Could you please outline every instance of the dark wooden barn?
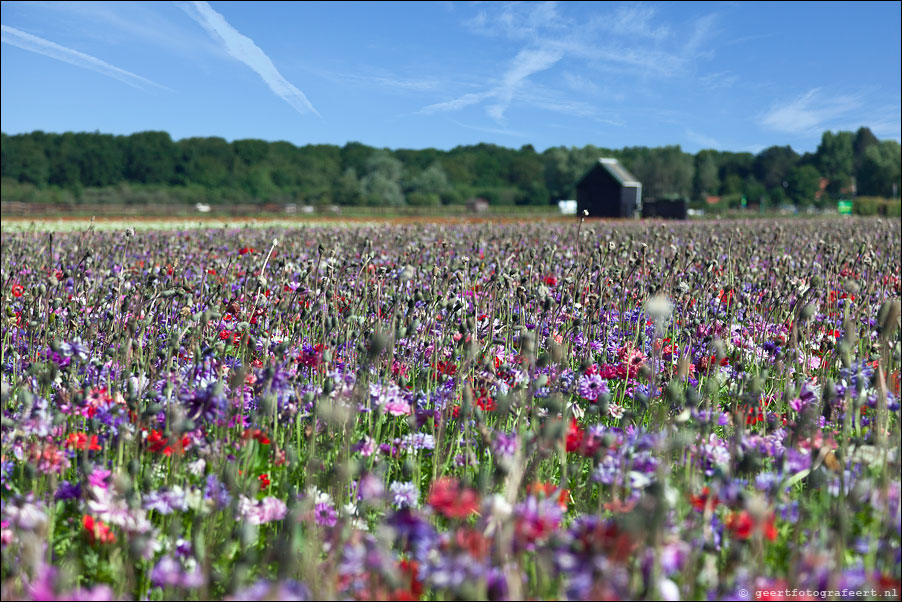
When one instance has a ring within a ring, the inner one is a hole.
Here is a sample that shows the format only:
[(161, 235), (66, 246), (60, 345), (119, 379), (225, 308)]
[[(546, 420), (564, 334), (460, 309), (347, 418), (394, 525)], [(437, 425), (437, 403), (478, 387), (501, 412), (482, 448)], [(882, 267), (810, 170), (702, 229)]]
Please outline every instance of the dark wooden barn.
[(644, 202), (642, 208), (642, 218), (659, 218), (685, 220), (688, 216), (688, 200), (684, 198), (675, 198), (669, 199), (665, 198)]
[(633, 218), (641, 215), (642, 205), (642, 184), (614, 158), (601, 158), (582, 178), (577, 184), (577, 205), (578, 215), (582, 216), (586, 210), (589, 217), (618, 218)]

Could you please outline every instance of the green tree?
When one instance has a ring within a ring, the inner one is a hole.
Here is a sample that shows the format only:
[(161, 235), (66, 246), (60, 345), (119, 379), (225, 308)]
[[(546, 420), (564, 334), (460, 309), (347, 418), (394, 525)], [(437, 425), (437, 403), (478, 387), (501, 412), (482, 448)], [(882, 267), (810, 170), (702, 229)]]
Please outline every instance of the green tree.
[(377, 150), (372, 153), (365, 163), (367, 173), (361, 180), (361, 185), (367, 204), (375, 206), (387, 205), (394, 206), (403, 205), (405, 201), (400, 182), (403, 172), (403, 164), (392, 156), (388, 150)]
[(234, 153), (245, 165), (250, 166), (256, 165), (263, 162), (268, 156), (271, 144), (263, 140), (253, 139), (244, 139), (242, 140), (237, 140), (232, 143)]
[(820, 183), (821, 175), (815, 167), (811, 165), (803, 165), (795, 167), (791, 170), (787, 177), (787, 193), (791, 202), (800, 207), (806, 207), (814, 205), (816, 201), (815, 196), (820, 188)]
[(406, 189), (407, 200), (412, 205), (439, 205), (449, 189), (448, 179), (440, 164), (434, 163), (411, 179)]
[(869, 148), (874, 146), (878, 146), (880, 142), (868, 127), (862, 127), (856, 132), (853, 144), (854, 161), (853, 166), (856, 177), (864, 162), (866, 153)]
[(80, 172), (80, 181), (84, 186), (97, 187), (104, 187), (114, 185), (122, 181), (124, 177), (125, 157), (122, 151), (122, 139), (118, 137), (96, 133), (79, 133), (74, 135), (74, 144), (80, 151), (77, 159)]
[(827, 189), (834, 196), (838, 195), (840, 191), (850, 186), (852, 177), (854, 173), (854, 135), (850, 132), (838, 132), (834, 134), (828, 130), (822, 135), (822, 139), (816, 153), (816, 165), (821, 174), (830, 180)]
[(516, 154), (510, 157), (508, 165), (507, 180), (509, 184), (518, 189), (516, 204), (549, 204), (550, 194), (545, 184), (544, 173), (544, 166), (540, 157), (531, 145), (524, 145)]
[(891, 140), (881, 142), (876, 145), (869, 146), (865, 152), (858, 178), (858, 191), (860, 195), (890, 197), (894, 195), (893, 184), (897, 186), (894, 194), (898, 194), (900, 183), (900, 162), (902, 162), (902, 154), (899, 143)]
[(354, 206), (364, 204), (364, 197), (361, 183), (354, 168), (347, 168), (338, 180), (335, 185), (333, 194), (335, 202), (341, 205), (349, 205)]
[(799, 155), (789, 146), (772, 146), (760, 152), (755, 158), (753, 165), (753, 173), (756, 179), (768, 189), (782, 187), (789, 173), (798, 163)]
[(184, 184), (196, 184), (208, 188), (218, 188), (228, 186), (234, 170), (235, 157), (233, 147), (225, 139), (217, 137), (208, 137), (204, 138), (192, 138), (180, 140), (178, 144), (181, 154), (178, 170)]
[(698, 199), (702, 199), (708, 195), (715, 194), (720, 190), (720, 181), (719, 177), (715, 151), (703, 150), (698, 153), (695, 158), (694, 198)]
[(643, 197), (654, 199), (674, 195), (686, 197), (692, 194), (695, 167), (693, 156), (682, 151), (679, 145), (655, 148), (639, 147), (626, 148), (620, 153), (623, 165), (643, 184)]
[(366, 161), (373, 153), (375, 149), (358, 142), (348, 142), (340, 151), (341, 170), (343, 174), (349, 168), (354, 169), (357, 174), (365, 173), (366, 169)]
[(20, 182), (26, 182), (41, 187), (47, 185), (50, 171), (50, 165), (41, 142), (30, 136), (21, 136), (7, 137), (5, 134), (2, 143), (2, 160), (0, 160), (0, 167), (2, 167), (2, 176), (14, 179)]
[(151, 131), (133, 134), (127, 138), (125, 147), (127, 160), (125, 174), (127, 179), (133, 182), (148, 184), (169, 184), (175, 179), (176, 147), (168, 133)]

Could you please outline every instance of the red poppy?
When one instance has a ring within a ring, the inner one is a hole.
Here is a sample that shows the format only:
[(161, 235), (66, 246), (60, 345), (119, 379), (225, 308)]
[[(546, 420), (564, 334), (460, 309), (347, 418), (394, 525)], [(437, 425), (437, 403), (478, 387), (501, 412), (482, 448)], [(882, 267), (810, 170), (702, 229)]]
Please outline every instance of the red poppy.
[(702, 489), (701, 494), (695, 495), (690, 495), (690, 503), (694, 509), (700, 512), (704, 511), (710, 502), (712, 510), (721, 502), (715, 494), (712, 500), (709, 488), (707, 486)]
[(435, 366), (436, 370), (441, 374), (452, 376), (456, 373), (457, 367), (455, 364), (449, 361), (438, 361)]
[(566, 440), (566, 451), (569, 452), (577, 451), (581, 447), (585, 432), (579, 425), (576, 419), (572, 417)]
[(544, 283), (549, 286), (553, 287), (556, 286), (556, 285), (558, 281), (556, 277), (552, 276), (548, 276), (544, 278)]
[(74, 447), (78, 450), (83, 450), (98, 451), (102, 449), (98, 442), (98, 435), (91, 435), (90, 437), (85, 433), (70, 433), (67, 438), (66, 443), (66, 447)]
[(17, 283), (12, 286), (12, 293), (14, 297), (21, 297), (25, 290), (23, 285)]
[(239, 250), (239, 255), (244, 255), (249, 253), (253, 253), (256, 251), (251, 247), (244, 247)]
[(251, 438), (257, 440), (260, 444), (265, 445), (269, 445), (271, 441), (260, 429), (246, 429), (242, 435), (242, 438), (246, 440)]
[(402, 560), (399, 564), (399, 568), (402, 576), (402, 582), (407, 587), (398, 589), (392, 594), (391, 599), (396, 600), (407, 600), (411, 601), (420, 599), (423, 593), (424, 587), (423, 583), (419, 578), (419, 564), (415, 561)]
[(271, 483), (267, 473), (263, 473), (257, 478), (260, 482), (260, 489), (265, 491)]
[(176, 442), (174, 447), (169, 442), (169, 438), (163, 436), (162, 433), (154, 429), (147, 438), (148, 447), (152, 453), (161, 453), (166, 456), (170, 456), (174, 453), (182, 453), (190, 444), (190, 439), (187, 435), (183, 436), (181, 440)]
[(734, 512), (727, 516), (725, 523), (726, 527), (739, 539), (747, 539), (754, 533), (758, 531), (766, 538), (770, 541), (776, 540), (777, 534), (777, 530), (775, 524), (775, 516), (772, 512), (763, 522), (757, 524), (751, 515), (746, 509), (740, 512)]
[(528, 494), (548, 498), (558, 492), (557, 497), (558, 504), (562, 509), (566, 510), (570, 494), (569, 489), (560, 489), (552, 483), (548, 482), (536, 482), (531, 484), (527, 485), (526, 489)]
[(476, 513), (479, 507), (479, 496), (475, 490), (461, 486), (457, 479), (450, 477), (444, 477), (433, 483), (428, 498), (428, 503), (438, 512), (449, 518), (465, 518), (471, 514)]
[(494, 400), (490, 397), (486, 396), (480, 396), (476, 401), (476, 406), (485, 411), (494, 411), (496, 408), (496, 404)]
[(97, 519), (89, 515), (84, 515), (82, 521), (83, 526), (89, 541), (92, 545), (98, 542), (105, 544), (108, 543), (115, 543), (116, 537), (108, 525)]

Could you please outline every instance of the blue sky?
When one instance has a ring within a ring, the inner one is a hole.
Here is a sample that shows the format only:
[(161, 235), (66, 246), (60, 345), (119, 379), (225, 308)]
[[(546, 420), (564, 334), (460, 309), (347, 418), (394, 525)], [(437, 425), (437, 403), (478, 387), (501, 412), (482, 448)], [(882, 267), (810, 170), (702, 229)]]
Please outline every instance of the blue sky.
[(529, 143), (537, 149), (592, 144), (609, 148), (678, 144), (691, 153), (704, 148), (754, 152), (771, 145), (790, 145), (799, 152), (814, 151), (824, 130), (852, 130), (868, 125), (880, 139), (901, 139), (902, 4), (854, 2), (553, 3), (129, 2), (2, 2), (1, 128), (5, 133), (83, 131), (124, 134), (147, 130), (166, 130), (176, 139), (195, 136), (286, 140), (295, 144), (359, 142), (385, 148), (442, 148), (485, 142), (516, 148)]

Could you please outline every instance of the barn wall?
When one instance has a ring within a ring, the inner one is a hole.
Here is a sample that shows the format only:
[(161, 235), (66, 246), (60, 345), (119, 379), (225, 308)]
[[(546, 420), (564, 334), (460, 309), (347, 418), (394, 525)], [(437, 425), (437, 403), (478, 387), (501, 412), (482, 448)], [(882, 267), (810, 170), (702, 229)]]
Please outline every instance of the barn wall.
[(578, 214), (582, 215), (584, 210), (588, 211), (590, 217), (605, 217), (609, 218), (624, 217), (623, 212), (621, 187), (618, 181), (601, 166), (597, 165), (582, 181), (577, 187), (577, 196)]

